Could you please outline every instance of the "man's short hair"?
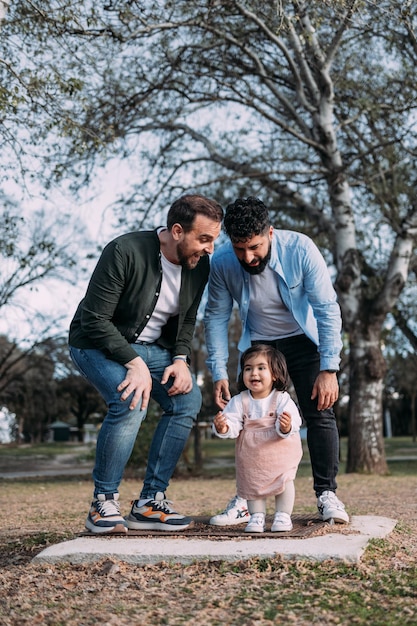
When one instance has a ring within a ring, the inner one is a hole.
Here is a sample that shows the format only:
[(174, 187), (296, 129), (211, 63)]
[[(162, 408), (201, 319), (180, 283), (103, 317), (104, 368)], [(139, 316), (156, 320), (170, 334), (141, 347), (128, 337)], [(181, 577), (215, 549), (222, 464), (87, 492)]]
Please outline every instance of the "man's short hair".
[(183, 227), (184, 232), (188, 232), (192, 230), (194, 221), (197, 215), (202, 215), (216, 222), (221, 222), (223, 218), (223, 210), (220, 204), (213, 200), (197, 194), (187, 194), (176, 200), (171, 206), (168, 212), (167, 221), (167, 227), (169, 231), (176, 222)]
[(251, 196), (245, 199), (238, 199), (233, 203), (229, 204), (226, 208), (224, 220), (224, 227), (225, 231), (230, 238), (232, 242), (245, 241), (252, 238), (253, 236), (265, 234), (270, 226), (270, 221), (267, 208), (262, 201), (255, 197)]

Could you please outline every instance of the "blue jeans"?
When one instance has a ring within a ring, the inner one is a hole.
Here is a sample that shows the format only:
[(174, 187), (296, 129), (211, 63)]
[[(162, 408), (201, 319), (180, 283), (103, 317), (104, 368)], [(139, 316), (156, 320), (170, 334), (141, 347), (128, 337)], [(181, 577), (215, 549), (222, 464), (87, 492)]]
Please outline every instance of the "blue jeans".
[[(122, 402), (117, 387), (125, 377), (126, 369), (123, 365), (109, 359), (101, 351), (94, 349), (80, 349), (70, 346), (70, 354), (75, 364), (83, 376), (96, 388), (106, 402), (108, 410), (98, 435), (93, 476), (95, 488), (94, 495), (117, 493), (125, 467), (133, 449), (140, 426), (146, 415), (146, 410), (140, 410), (140, 402), (135, 409), (129, 410), (131, 397)], [(165, 492), (189, 436), (190, 431), (201, 407), (201, 393), (193, 376), (193, 388), (188, 394), (169, 396), (167, 392), (173, 381), (160, 385), (163, 372), (172, 362), (170, 352), (155, 344), (132, 344), (133, 348), (148, 366), (153, 382), (151, 397), (161, 406), (163, 413), (157, 425), (151, 444), (141, 498), (153, 498), (158, 491)]]
[(261, 343), (273, 345), (285, 356), (290, 377), (294, 386), (301, 412), (307, 427), (307, 440), (310, 456), (315, 490), (317, 497), (325, 490), (336, 491), (337, 487), (336, 478), (339, 466), (339, 436), (333, 407), (322, 411), (317, 410), (317, 399), (311, 400), (312, 388), (320, 370), (320, 357), (316, 345), (306, 335), (302, 334), (293, 337), (271, 341), (253, 341), (252, 344)]

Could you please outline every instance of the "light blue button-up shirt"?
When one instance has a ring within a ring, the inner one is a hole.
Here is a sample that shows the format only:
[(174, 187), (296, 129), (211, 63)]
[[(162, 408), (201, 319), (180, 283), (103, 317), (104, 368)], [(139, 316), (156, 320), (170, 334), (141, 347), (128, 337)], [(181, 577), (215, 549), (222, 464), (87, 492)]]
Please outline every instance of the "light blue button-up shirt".
[[(274, 229), (271, 246), (270, 268), (276, 273), (277, 284), (282, 300), (305, 334), (318, 346), (321, 370), (339, 370), (341, 345), (341, 316), (340, 309), (327, 267), (323, 257), (312, 240), (304, 234), (292, 231)], [(250, 330), (247, 320), (250, 297), (250, 275), (241, 267), (230, 241), (216, 250), (211, 261), (208, 289), (208, 299), (204, 315), (206, 343), (208, 353), (207, 364), (214, 382), (221, 379), (228, 379), (227, 369), (228, 355), (228, 326), (234, 302), (238, 304), (242, 327), (238, 348), (241, 353), (251, 345)]]

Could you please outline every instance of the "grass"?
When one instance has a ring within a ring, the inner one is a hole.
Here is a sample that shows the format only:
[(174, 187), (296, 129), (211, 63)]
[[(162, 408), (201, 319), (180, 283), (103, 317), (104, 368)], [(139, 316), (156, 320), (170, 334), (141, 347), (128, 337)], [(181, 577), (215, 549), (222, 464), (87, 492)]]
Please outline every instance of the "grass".
[(388, 457), (392, 456), (392, 457), (404, 455), (417, 455), (417, 442), (413, 442), (411, 437), (397, 437), (393, 438), (388, 438), (384, 439), (385, 452)]
[(48, 458), (52, 459), (58, 455), (63, 454), (67, 454), (78, 451), (85, 454), (92, 448), (91, 444), (74, 443), (64, 442), (49, 442), (51, 443), (29, 444), (24, 444), (20, 446), (13, 444), (0, 444), (0, 457), (15, 457), (19, 458), (38, 457)]
[[(58, 455), (65, 455), (73, 452), (79, 461), (94, 460), (94, 444), (86, 444), (59, 442), (38, 444), (18, 446), (12, 445), (0, 445), (0, 460), (10, 458), (23, 459), (36, 457), (40, 459), (53, 459)], [(235, 441), (228, 439), (208, 438), (202, 440), (203, 468), (195, 472), (196, 475), (210, 477), (218, 475), (220, 470), (222, 475), (234, 476), (234, 453)], [(385, 452), (390, 475), (400, 476), (405, 475), (417, 475), (417, 442), (413, 442), (411, 437), (397, 437), (384, 440)], [(299, 477), (306, 477), (311, 475), (309, 454), (306, 441), (303, 439), (303, 458), (298, 471)], [(345, 470), (347, 454), (347, 438), (342, 438), (340, 443), (341, 451), (341, 457), (339, 474), (343, 474)], [(190, 445), (189, 454), (189, 460), (193, 463), (193, 452), (192, 445)], [(184, 471), (184, 464), (180, 462), (179, 467), (180, 471)]]
[[(19, 446), (12, 444), (0, 444), (0, 456), (20, 456), (24, 457), (36, 455), (49, 457), (53, 457), (59, 454), (67, 454), (73, 450), (89, 450), (94, 447), (92, 444), (84, 444), (76, 442), (48, 442), (50, 443), (30, 444), (26, 444)], [(234, 441), (229, 439), (208, 438), (202, 440), (202, 448), (205, 455), (209, 458), (223, 458), (233, 460), (234, 456)], [(384, 438), (385, 453), (387, 457), (417, 456), (417, 442), (413, 442), (411, 437)], [(341, 438), (341, 457), (346, 459), (347, 453), (347, 438)], [(308, 454), (307, 443), (303, 440), (304, 455)]]
[[(50, 626), (93, 626), (99, 622), (114, 626), (148, 623), (172, 626), (200, 623), (209, 626), (264, 626), (287, 624), (299, 626), (321, 625), (412, 626), (417, 625), (417, 555), (416, 542), (417, 520), (415, 497), (416, 481), (408, 472), (401, 476), (377, 477), (347, 474), (340, 475), (339, 486), (350, 512), (355, 515), (392, 515), (394, 511), (400, 522), (388, 538), (372, 540), (359, 563), (296, 561), (287, 561), (278, 555), (272, 559), (258, 558), (230, 563), (222, 561), (196, 562), (188, 565), (176, 564), (137, 565), (111, 562), (106, 558), (95, 564), (32, 564), (32, 557), (50, 544), (69, 539), (81, 531), (91, 490), (91, 480), (3, 480), (0, 485), (0, 506), (5, 514), (0, 534), (0, 623), (5, 626), (27, 626), (40, 623)], [(208, 514), (221, 493), (221, 505), (234, 488), (234, 471), (228, 476), (217, 468), (217, 477), (192, 478), (178, 477), (172, 482), (169, 495), (189, 512)], [(313, 511), (315, 504), (311, 489), (311, 472), (306, 462), (306, 477), (299, 475), (296, 480), (296, 508), (297, 512)], [(228, 441), (207, 440), (204, 445), (206, 463), (221, 455), (223, 460), (233, 461), (233, 445)], [(138, 485), (138, 480), (126, 479), (121, 484), (121, 500), (127, 504)], [(394, 454), (404, 448), (404, 442), (397, 441)]]

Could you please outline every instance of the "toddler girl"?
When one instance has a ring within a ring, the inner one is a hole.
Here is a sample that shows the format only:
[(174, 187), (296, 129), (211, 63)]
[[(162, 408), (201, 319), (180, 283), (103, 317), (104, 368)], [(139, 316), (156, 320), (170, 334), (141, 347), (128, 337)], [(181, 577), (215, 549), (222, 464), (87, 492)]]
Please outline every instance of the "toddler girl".
[(275, 513), (271, 531), (275, 532), (290, 531), (292, 527), (291, 516), (295, 498), (294, 479), (303, 453), (299, 431), (301, 424), (301, 419), (298, 409), (286, 390), (288, 386), (288, 375), (285, 357), (271, 345), (255, 344), (242, 354), (238, 386), (240, 393), (229, 401), (223, 411), (218, 413), (214, 419), (214, 433), (221, 438), (236, 438), (236, 475), (238, 496), (246, 499), (251, 517), (244, 532), (265, 532), (266, 497), (275, 496)]

